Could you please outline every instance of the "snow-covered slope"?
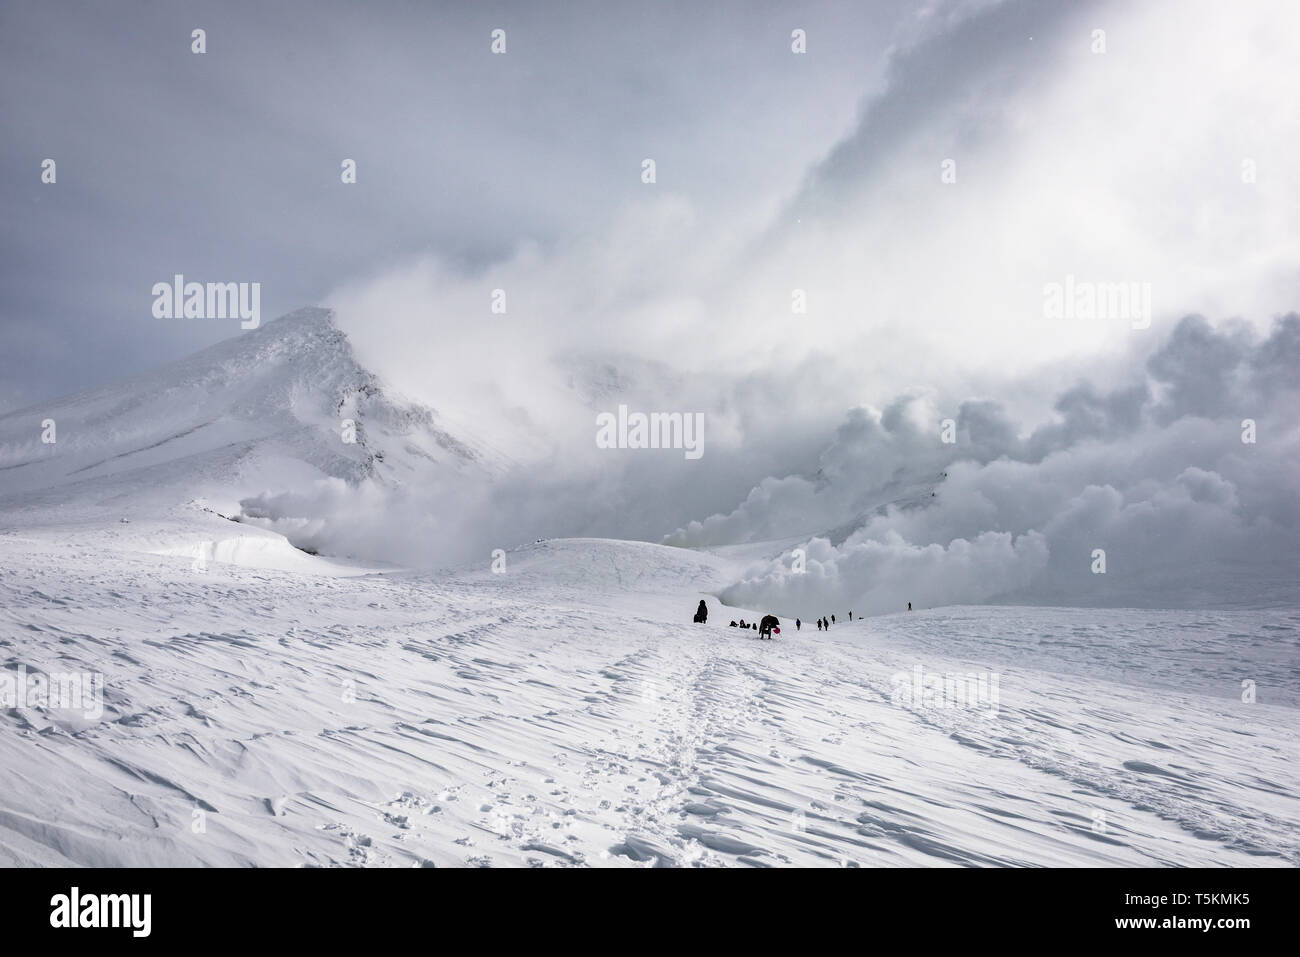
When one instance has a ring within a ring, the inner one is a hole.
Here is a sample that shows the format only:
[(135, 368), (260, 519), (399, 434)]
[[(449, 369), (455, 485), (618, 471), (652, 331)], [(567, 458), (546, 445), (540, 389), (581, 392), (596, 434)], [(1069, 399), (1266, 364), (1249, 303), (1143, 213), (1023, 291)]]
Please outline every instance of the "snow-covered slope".
[[(227, 497), (220, 510), (235, 510), (240, 495), (281, 491), (312, 477), (329, 476), (353, 483), (367, 479), (391, 485), (414, 480), (434, 469), (482, 476), (502, 470), (506, 458), (466, 435), (453, 435), (440, 426), (437, 412), (388, 393), (380, 382), (356, 362), (346, 336), (335, 327), (327, 310), (308, 307), (144, 375), (0, 416), (0, 509), (31, 508), (66, 502), (130, 503), (145, 483), (153, 509), (204, 493)], [(343, 438), (347, 419), (355, 424), (355, 442)], [(53, 420), (54, 442), (43, 442), (47, 420)]]
[(308, 307), (149, 373), (0, 416), (0, 528), (23, 529), (27, 535), (94, 539), (100, 548), (174, 553), (256, 566), (330, 572), (331, 567), (294, 547), (312, 548), (322, 513), (347, 510), (348, 496), (373, 491), (372, 500), (409, 490), (490, 482), (509, 468), (509, 458), (460, 427), (452, 434), (435, 411), (394, 394), (355, 360), (350, 343), (327, 310)]
[[(840, 616), (828, 634), (785, 622), (775, 642), (727, 624), (787, 607), (725, 607), (718, 598), (746, 594), (766, 605), (770, 592), (735, 588), (755, 560), (777, 561), (806, 537), (697, 550), (600, 539), (541, 540), (435, 575), (309, 554), (259, 520), (287, 529), (319, 499), (302, 490), (422, 491), (399, 521), (413, 520), (447, 488), (493, 480), (508, 459), (434, 411), (393, 395), (358, 363), (327, 312), (307, 309), (145, 376), (0, 417), (0, 700), (0, 739), (0, 864), (543, 865), (1300, 864), (1296, 608), (1189, 612), (962, 606), (846, 623), (822, 590), (807, 597), (817, 612)], [(929, 514), (938, 468), (892, 472), (815, 513), (831, 542), (851, 542), (874, 514)], [(928, 679), (957, 689), (969, 674), (986, 695), (973, 703), (925, 700)], [(50, 700), (75, 677), (88, 700)], [(701, 597), (713, 612), (707, 625), (690, 623)], [(341, 440), (345, 419), (356, 422), (356, 443)], [(57, 441), (40, 441), (52, 419)]]
[[(955, 609), (837, 624), (828, 635), (790, 627), (770, 643), (726, 623), (764, 610), (724, 608), (710, 595), (736, 573), (726, 558), (659, 546), (596, 540), (545, 541), (508, 552), (498, 574), (487, 563), (440, 577), (406, 574), (331, 577), (132, 552), (109, 555), (78, 540), (0, 533), (0, 675), (87, 671), (104, 675), (103, 714), (38, 708), (0, 710), (0, 862), (7, 864), (839, 866), (1038, 864), (1300, 864), (1295, 649), (1300, 613), (1279, 611), (1176, 615), (1017, 608)], [(941, 708), (897, 697), (919, 667), (926, 674), (997, 674), (998, 696), (973, 708)], [(701, 596), (712, 608), (708, 625), (689, 621)], [(1257, 701), (1243, 702), (1242, 679), (1255, 681)]]

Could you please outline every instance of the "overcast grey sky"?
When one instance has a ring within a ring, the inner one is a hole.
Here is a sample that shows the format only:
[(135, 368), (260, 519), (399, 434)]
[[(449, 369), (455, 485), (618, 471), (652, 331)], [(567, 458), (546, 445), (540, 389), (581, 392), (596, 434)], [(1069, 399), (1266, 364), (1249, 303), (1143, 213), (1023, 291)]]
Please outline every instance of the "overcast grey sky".
[[(161, 323), (150, 314), (150, 286), (179, 272), (197, 281), (261, 281), (264, 320), (323, 298), (336, 286), (423, 253), (472, 271), (509, 256), (522, 241), (550, 245), (597, 233), (638, 187), (641, 158), (656, 158), (661, 186), (684, 196), (706, 217), (756, 216), (793, 193), (806, 169), (852, 127), (860, 99), (879, 87), (887, 45), (909, 32), (917, 15), (901, 0), (860, 3), (633, 3), (47, 2), (11, 0), (0, 6), (0, 212), (5, 224), (0, 257), (1, 408), (11, 408), (155, 366), (238, 331), (231, 324)], [(795, 27), (808, 31), (810, 56), (792, 56), (790, 34)], [(358, 161), (357, 185), (339, 183), (343, 158)], [(491, 55), (490, 33), (506, 29), (507, 55)], [(57, 184), (41, 184), (41, 162), (57, 162)], [(194, 28), (206, 30), (207, 53), (190, 52)]]
[[(0, 210), (5, 222), (0, 259), (0, 409), (13, 408), (146, 369), (239, 331), (237, 322), (155, 320), (150, 287), (180, 272), (193, 281), (260, 281), (263, 321), (311, 302), (332, 301), (365, 362), (410, 395), (443, 408), (488, 348), (502, 370), (575, 349), (667, 362), (680, 372), (755, 378), (754, 395), (808, 363), (820, 388), (784, 388), (790, 415), (813, 409), (827, 422), (858, 401), (885, 402), (905, 388), (1020, 396), (1023, 375), (1052, 364), (1075, 370), (1127, 351), (1143, 337), (1121, 323), (1044, 323), (1041, 288), (1068, 275), (1101, 281), (1147, 281), (1155, 288), (1153, 339), (1188, 313), (1245, 318), (1260, 329), (1294, 306), (1300, 271), (1297, 111), (1282, 91), (1297, 88), (1297, 8), (1286, 0), (1105, 2), (961, 0), (781, 3), (17, 3), (0, 6)], [(482, 340), (485, 292), (510, 287), (513, 325)], [(808, 291), (808, 320), (791, 323), (791, 289)], [(535, 405), (539, 385), (522, 374), (520, 404)], [(643, 157), (659, 164), (653, 189), (639, 181)], [(340, 183), (342, 159), (358, 161), (358, 183)], [(491, 30), (506, 30), (507, 54), (492, 55)], [(41, 183), (41, 161), (57, 161), (57, 184)], [(206, 30), (207, 53), (191, 53), (192, 29)], [(794, 28), (807, 31), (807, 54), (791, 53)], [(941, 185), (939, 164), (951, 158), (957, 181)], [(1259, 175), (1242, 183), (1247, 159)]]

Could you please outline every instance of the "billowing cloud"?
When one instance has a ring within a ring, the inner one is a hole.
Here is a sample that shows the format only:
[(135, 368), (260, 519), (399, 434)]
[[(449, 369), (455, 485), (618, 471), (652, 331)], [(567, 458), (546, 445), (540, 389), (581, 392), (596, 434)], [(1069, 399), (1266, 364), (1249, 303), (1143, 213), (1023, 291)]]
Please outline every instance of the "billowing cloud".
[(1293, 313), (1277, 321), (1267, 338), (1232, 323), (1217, 331), (1200, 317), (1188, 317), (1148, 356), (1141, 380), (1104, 393), (1085, 382), (1066, 387), (1056, 404), (1057, 419), (1021, 434), (992, 402), (973, 403), (954, 444), (943, 443), (938, 417), (919, 430), (893, 407), (884, 413), (855, 410), (821, 459), (833, 465), (812, 475), (765, 479), (733, 511), (688, 524), (665, 538), (682, 546), (752, 542), (796, 535), (799, 521), (815, 521), (834, 532), (786, 542), (780, 554), (759, 562), (722, 597), (739, 604), (768, 606), (812, 617), (833, 607), (867, 613), (906, 608), (906, 602), (941, 604), (999, 599), (1088, 604), (1176, 605), (1295, 599), (1300, 553), (1300, 504), (1294, 492), (1300, 473), (1300, 380), (1279, 378), (1278, 371), (1300, 362), (1300, 316)]
[[(314, 270), (338, 278), (328, 298), (361, 363), (394, 391), (432, 407), (449, 432), (514, 464), (480, 481), (350, 493), (329, 483), (261, 503), (328, 550), (436, 564), (539, 536), (606, 535), (705, 544), (825, 539), (838, 588), (886, 601), (874, 580), (913, 567), (935, 601), (1024, 594), (1121, 601), (1124, 582), (1153, 580), (1158, 557), (1199, 544), (1225, 562), (1295, 525), (1274, 477), (1292, 463), (1277, 397), (1288, 393), (1295, 328), (1284, 322), (1259, 346), (1274, 316), (1296, 307), (1300, 191), (1288, 173), (1300, 143), (1288, 103), (1273, 92), (1300, 86), (1295, 5), (1266, 2), (1044, 3), (929, 3), (907, 21), (881, 14), (880, 30), (849, 30), (824, 7), (806, 59), (788, 52), (789, 23), (747, 18), (731, 44), (747, 51), (725, 83), (702, 82), (698, 38), (672, 53), (682, 75), (625, 69), (619, 44), (582, 44), (581, 63), (617, 73), (617, 95), (557, 69), (529, 18), (507, 65), (459, 50), (447, 69), (484, 79), (474, 98), (429, 126), (385, 122), (371, 87), (339, 91), (353, 127), (374, 133), (363, 183), (385, 197), (381, 216), (360, 187), (355, 208), (310, 197), (329, 217), (300, 219), (293, 238), (347, 235), (343, 254), (310, 249)], [(691, 462), (672, 450), (599, 449), (594, 416), (625, 403), (637, 410), (704, 414), (704, 457)], [(1044, 287), (1073, 280), (1151, 287), (1149, 316), (1050, 319)], [(524, 88), (515, 64), (534, 70), (546, 122), (510, 95)], [(424, 52), (400, 45), (385, 59), (402, 78), (425, 67)], [(757, 568), (748, 588), (780, 598), (780, 568)], [(596, 108), (566, 139), (565, 95)], [(359, 49), (385, 55), (385, 32), (365, 27)], [(418, 158), (433, 151), (451, 176), (428, 179)], [(1241, 446), (1239, 421), (1257, 418), (1260, 442)], [(618, 39), (625, 25), (602, 17), (591, 30)], [(638, 180), (644, 156), (659, 160), (656, 184)], [(843, 99), (845, 81), (863, 98), (856, 121)], [(1090, 554), (1107, 550), (1108, 574), (1092, 576)], [(955, 443), (939, 442), (936, 423), (951, 418)], [(407, 194), (374, 172), (421, 184)], [(330, 169), (346, 142), (331, 129)], [(335, 109), (331, 98), (311, 112), (315, 124)], [(654, 103), (628, 120), (619, 104)]]

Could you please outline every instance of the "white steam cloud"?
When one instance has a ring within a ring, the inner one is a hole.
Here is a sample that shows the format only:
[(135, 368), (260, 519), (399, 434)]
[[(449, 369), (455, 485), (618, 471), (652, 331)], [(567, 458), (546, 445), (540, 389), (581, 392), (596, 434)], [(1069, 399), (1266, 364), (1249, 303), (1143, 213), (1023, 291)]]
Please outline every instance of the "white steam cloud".
[[(470, 482), (440, 482), (357, 498), (322, 488), (316, 539), (328, 549), (437, 564), (541, 536), (606, 535), (699, 544), (802, 540), (809, 548), (804, 578), (762, 565), (729, 594), (815, 615), (827, 601), (869, 610), (1020, 595), (1053, 601), (1183, 601), (1214, 575), (1181, 575), (1174, 563), (1215, 565), (1292, 554), (1294, 437), (1283, 401), (1291, 380), (1269, 365), (1269, 350), (1288, 354), (1293, 319), (1269, 331), (1273, 318), (1295, 309), (1300, 277), (1300, 190), (1290, 173), (1300, 142), (1283, 89), (1300, 88), (1300, 61), (1287, 37), (1300, 35), (1300, 11), (1284, 3), (1003, 3), (935, 6), (893, 54), (884, 88), (866, 97), (857, 127), (833, 144), (793, 196), (780, 175), (752, 209), (782, 211), (760, 229), (749, 215), (707, 215), (661, 163), (659, 185), (640, 184), (629, 156), (628, 194), (579, 240), (540, 245), (523, 236), (513, 257), (469, 271), (431, 257), (342, 288), (330, 300), (362, 363), (397, 391), (432, 406), (449, 432), (501, 453), (503, 469)], [(595, 415), (623, 404), (646, 411), (705, 413), (705, 457), (595, 447)], [(1152, 288), (1152, 325), (1044, 317), (1044, 286), (1073, 276), (1084, 282), (1141, 282)], [(938, 421), (957, 419), (957, 445), (937, 443)], [(1258, 420), (1258, 444), (1241, 445), (1241, 418)], [(1091, 575), (1091, 551), (1106, 549), (1107, 574)], [(1231, 324), (1179, 320), (1189, 313), (1241, 319)], [(792, 312), (794, 290), (806, 294), (807, 313)], [(955, 160), (956, 182), (943, 182), (944, 160)], [(506, 312), (492, 312), (494, 290), (504, 291)], [(1274, 586), (1246, 576), (1254, 592), (1271, 594)]]
[[(880, 412), (851, 412), (815, 475), (767, 479), (735, 510), (687, 525), (665, 539), (676, 545), (719, 545), (791, 536), (811, 516), (836, 531), (793, 543), (780, 556), (758, 563), (723, 598), (738, 605), (771, 607), (810, 618), (835, 608), (874, 613), (920, 606), (994, 600), (1159, 606), (1295, 601), (1300, 595), (1300, 501), (1294, 493), (1300, 476), (1300, 378), (1300, 315), (1280, 319), (1265, 340), (1240, 323), (1216, 331), (1200, 317), (1187, 317), (1149, 358), (1142, 381), (1107, 393), (1081, 382), (1059, 395), (1055, 420), (1022, 436), (995, 402), (966, 402), (958, 415), (955, 445), (941, 442), (939, 418), (927, 410), (919, 422), (908, 413), (925, 403), (907, 396)], [(807, 554), (802, 568), (793, 558), (794, 547)]]

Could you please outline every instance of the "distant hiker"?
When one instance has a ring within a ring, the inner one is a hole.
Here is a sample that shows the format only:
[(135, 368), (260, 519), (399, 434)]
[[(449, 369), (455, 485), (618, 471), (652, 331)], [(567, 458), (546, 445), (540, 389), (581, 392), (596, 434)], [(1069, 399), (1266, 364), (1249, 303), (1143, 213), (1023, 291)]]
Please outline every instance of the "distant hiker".
[(823, 617), (823, 625), (824, 629), (828, 631), (831, 623), (830, 619)]
[(743, 629), (747, 629), (749, 627), (745, 621), (742, 618), (739, 623), (739, 627)]
[(731, 620), (730, 623), (730, 627), (737, 627), (737, 623), (735, 620)]
[(822, 629), (822, 619), (819, 617), (817, 620), (817, 627), (820, 632)]
[(909, 612), (913, 610), (912, 608), (912, 604), (909, 600), (908, 605), (908, 610)]
[(849, 615), (849, 621), (852, 622), (853, 618), (853, 614), (852, 610), (850, 610)]
[(769, 614), (762, 617), (760, 628), (760, 639), (771, 639), (774, 628), (778, 634), (780, 621), (774, 616)]
[(697, 623), (706, 623), (708, 613), (706, 603), (703, 599), (701, 599), (693, 620)]
[(836, 619), (834, 614), (832, 614), (831, 619), (832, 623), (834, 623)]
[(799, 631), (801, 630), (801, 620), (797, 618), (796, 621), (796, 630)]

